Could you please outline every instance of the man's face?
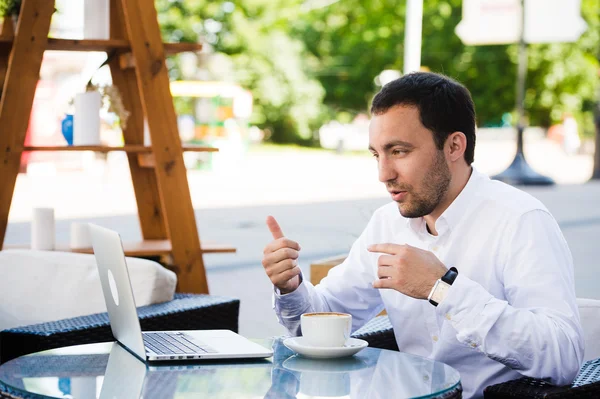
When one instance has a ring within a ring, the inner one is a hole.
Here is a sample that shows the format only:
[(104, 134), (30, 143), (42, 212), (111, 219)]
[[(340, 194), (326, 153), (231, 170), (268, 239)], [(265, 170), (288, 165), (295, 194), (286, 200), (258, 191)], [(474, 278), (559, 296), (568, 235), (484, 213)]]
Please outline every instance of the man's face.
[(448, 190), (451, 178), (451, 174), (443, 151), (437, 149), (433, 137), (433, 133), (423, 126), (420, 120), (418, 108), (411, 106), (397, 106), (380, 115), (374, 115), (371, 121), (369, 131), (370, 150), (378, 161), (379, 180), (384, 183), (393, 200), (397, 202), (401, 215), (410, 218), (416, 218), (431, 214), (438, 206)]

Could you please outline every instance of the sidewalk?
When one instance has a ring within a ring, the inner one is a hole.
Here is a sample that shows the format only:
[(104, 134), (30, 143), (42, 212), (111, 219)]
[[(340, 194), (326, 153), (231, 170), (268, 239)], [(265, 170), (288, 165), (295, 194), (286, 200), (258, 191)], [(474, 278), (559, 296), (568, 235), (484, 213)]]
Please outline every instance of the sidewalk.
[[(228, 168), (215, 171), (192, 170), (187, 174), (194, 208), (199, 209), (303, 203), (385, 197), (388, 193), (378, 180), (376, 163), (369, 153), (336, 155), (332, 152), (316, 150), (295, 150), (288, 148), (278, 151), (271, 149), (265, 150), (252, 150), (240, 164), (227, 164)], [(136, 204), (125, 155), (117, 152), (109, 153), (109, 163), (100, 163), (87, 172), (39, 172), (34, 175), (19, 175), (9, 216), (9, 222), (29, 221), (33, 206), (50, 206), (54, 208), (58, 219), (99, 216), (136, 214)], [(529, 163), (534, 169), (555, 179), (558, 184), (576, 184), (586, 182), (592, 174), (593, 161), (590, 155), (567, 156), (556, 144), (530, 135), (525, 142), (525, 154)], [(480, 171), (492, 175), (502, 171), (509, 165), (515, 155), (515, 142), (509, 137), (502, 139), (478, 136), (474, 164)]]
[[(270, 214), (277, 217), (285, 234), (302, 244), (300, 266), (307, 275), (310, 262), (323, 257), (347, 252), (366, 224), (374, 210), (389, 201), (386, 191), (378, 181), (375, 161), (368, 155), (341, 155), (320, 151), (251, 152), (238, 168), (213, 172), (190, 171), (189, 181), (201, 238), (234, 244), (238, 249), (238, 254), (205, 255), (211, 293), (241, 298), (240, 333), (252, 337), (264, 337), (284, 333), (271, 311), (271, 286), (260, 264), (263, 246), (271, 239), (263, 220)], [(31, 207), (45, 204), (55, 206), (57, 218), (57, 241), (68, 242), (70, 223), (74, 221), (91, 221), (119, 231), (124, 240), (141, 239), (131, 184), (122, 159), (114, 159), (101, 176), (91, 177), (82, 173), (64, 173), (53, 176), (19, 176), (9, 220), (6, 243), (28, 242)], [(595, 282), (600, 272), (600, 247), (597, 243), (600, 232), (600, 182), (581, 184), (566, 184), (585, 182), (591, 174), (592, 162), (589, 156), (568, 157), (551, 143), (537, 140), (526, 142), (526, 155), (532, 167), (564, 184), (543, 188), (529, 188), (525, 190), (543, 201), (557, 219), (569, 244), (575, 260), (576, 289), (578, 296), (600, 298)], [(509, 164), (514, 154), (514, 143), (504, 140), (482, 140), (477, 144), (476, 167), (487, 174), (500, 172)]]

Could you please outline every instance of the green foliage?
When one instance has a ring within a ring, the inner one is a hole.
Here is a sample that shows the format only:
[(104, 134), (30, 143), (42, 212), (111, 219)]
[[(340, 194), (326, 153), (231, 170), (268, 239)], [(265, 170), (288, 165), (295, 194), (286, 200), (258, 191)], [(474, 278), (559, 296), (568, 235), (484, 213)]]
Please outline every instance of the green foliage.
[[(254, 97), (254, 110), (251, 122), (271, 132), (271, 140), (278, 142), (290, 142), (309, 141), (313, 132), (322, 122), (322, 99), (325, 93), (318, 81), (307, 75), (308, 65), (317, 61), (305, 56), (303, 42), (288, 36), (285, 8), (291, 5), (297, 7), (293, 1), (251, 0), (236, 4), (226, 1), (188, 0), (158, 0), (157, 5), (162, 31), (167, 41), (201, 41), (222, 56), (214, 57), (215, 63), (205, 60), (202, 66), (210, 73), (210, 79), (223, 80), (233, 80), (244, 87), (250, 89)], [(172, 66), (172, 77), (181, 78), (181, 72), (176, 61)]]
[(374, 78), (384, 69), (400, 69), (402, 64), (404, 27), (403, 18), (406, 2), (391, 0), (375, 0), (366, 2), (361, 0), (344, 0), (323, 8), (315, 9), (300, 15), (293, 25), (292, 34), (302, 38), (308, 49), (320, 62), (314, 65), (313, 72), (319, 79), (326, 91), (325, 102), (337, 110), (352, 110), (356, 112), (365, 109), (375, 89)]
[[(302, 37), (310, 51), (321, 62), (314, 71), (325, 88), (327, 104), (337, 109), (363, 111), (377, 89), (372, 80), (384, 69), (403, 70), (405, 3), (392, 0), (375, 0), (367, 2), (356, 0), (345, 0), (303, 15), (293, 26), (293, 34)], [(462, 16), (462, 0), (426, 0), (424, 4), (422, 54), (422, 65), (433, 71), (446, 74), (465, 84), (471, 92), (477, 107), (479, 125), (499, 124), (503, 114), (515, 110), (517, 45), (464, 46), (454, 31)], [(530, 45), (526, 105), (531, 124), (546, 126), (559, 120), (566, 110), (577, 115), (588, 131), (590, 127), (591, 107), (598, 82), (597, 78), (600, 28), (599, 18), (600, 0), (582, 0), (582, 14), (590, 26), (577, 43)]]
[(0, 16), (5, 17), (3, 16), (19, 15), (21, 6), (22, 0), (0, 0)]
[[(300, 141), (311, 137), (311, 133), (325, 120), (332, 118), (342, 121), (351, 120), (353, 116), (368, 109), (369, 102), (378, 89), (373, 79), (384, 69), (403, 70), (405, 1), (389, 0), (240, 0), (235, 2), (199, 0), (157, 0), (161, 25), (166, 41), (202, 41), (220, 55), (219, 62), (212, 62), (200, 56), (202, 66), (209, 71), (211, 79), (232, 79), (253, 92), (255, 106), (252, 122), (272, 132), (272, 140), (278, 142)], [(503, 114), (515, 112), (517, 45), (465, 46), (454, 31), (462, 16), (462, 0), (425, 0), (424, 4), (422, 58), (422, 65), (433, 71), (444, 73), (465, 84), (471, 92), (477, 108), (479, 126), (499, 124)], [(588, 24), (588, 29), (576, 43), (530, 45), (526, 98), (526, 109), (530, 124), (546, 126), (559, 121), (564, 112), (572, 112), (586, 132), (592, 133), (591, 111), (597, 95), (600, 49), (600, 0), (582, 0), (582, 14)], [(182, 77), (180, 64), (176, 61), (171, 64), (171, 77)]]
[(534, 45), (530, 45), (529, 54), (529, 79), (526, 97), (526, 106), (532, 123), (546, 126), (560, 121), (565, 112), (572, 113), (578, 119), (580, 127), (584, 134), (590, 136), (594, 134), (594, 129), (592, 116), (593, 104), (600, 99), (595, 98), (599, 87), (600, 59), (600, 0), (582, 0), (582, 14), (588, 25), (588, 29), (575, 44), (569, 43)]

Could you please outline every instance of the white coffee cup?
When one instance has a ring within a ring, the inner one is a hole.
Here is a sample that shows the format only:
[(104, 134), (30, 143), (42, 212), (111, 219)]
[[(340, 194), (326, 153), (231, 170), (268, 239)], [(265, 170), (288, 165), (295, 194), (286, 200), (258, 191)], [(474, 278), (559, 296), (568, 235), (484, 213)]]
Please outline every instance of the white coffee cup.
[(309, 345), (320, 347), (341, 347), (345, 345), (350, 336), (352, 323), (352, 318), (351, 314), (331, 312), (319, 312), (315, 313), (306, 313), (301, 316), (301, 325), (302, 335)]

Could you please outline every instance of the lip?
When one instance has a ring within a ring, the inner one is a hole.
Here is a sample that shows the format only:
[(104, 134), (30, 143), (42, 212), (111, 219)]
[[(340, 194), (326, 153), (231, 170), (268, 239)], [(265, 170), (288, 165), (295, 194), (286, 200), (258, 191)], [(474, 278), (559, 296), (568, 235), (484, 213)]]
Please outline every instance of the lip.
[(400, 191), (398, 192), (390, 192), (390, 194), (393, 200), (397, 202), (402, 201), (406, 196), (408, 192), (406, 191)]

